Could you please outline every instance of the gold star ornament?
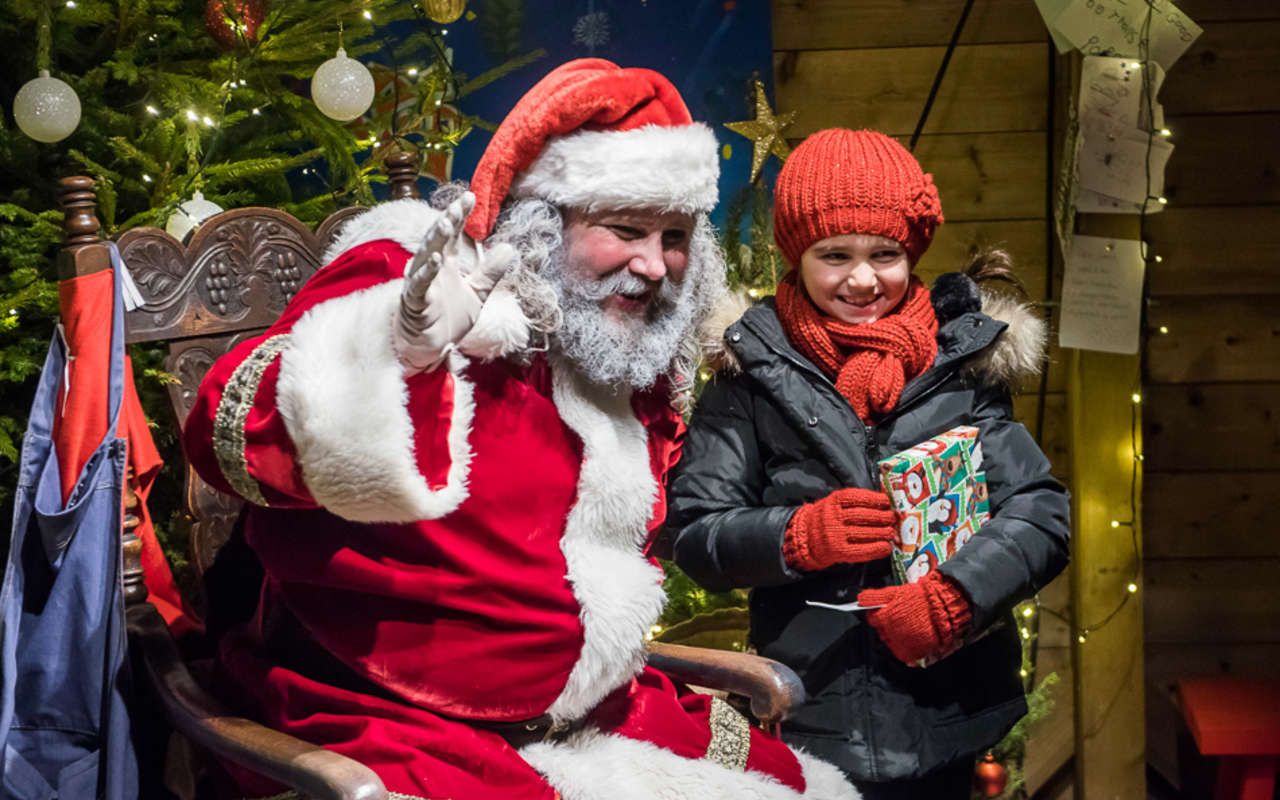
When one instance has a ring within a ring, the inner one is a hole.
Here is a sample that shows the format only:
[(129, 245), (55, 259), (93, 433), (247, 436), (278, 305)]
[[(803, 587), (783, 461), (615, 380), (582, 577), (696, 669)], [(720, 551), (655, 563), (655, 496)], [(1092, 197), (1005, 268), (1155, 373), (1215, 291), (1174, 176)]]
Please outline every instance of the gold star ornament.
[(751, 183), (756, 181), (763, 166), (770, 154), (777, 156), (780, 161), (784, 161), (791, 152), (783, 133), (794, 122), (797, 112), (793, 111), (777, 116), (769, 105), (764, 86), (761, 81), (755, 80), (756, 102), (756, 119), (737, 122), (725, 123), (725, 127), (753, 141), (753, 155), (751, 175)]

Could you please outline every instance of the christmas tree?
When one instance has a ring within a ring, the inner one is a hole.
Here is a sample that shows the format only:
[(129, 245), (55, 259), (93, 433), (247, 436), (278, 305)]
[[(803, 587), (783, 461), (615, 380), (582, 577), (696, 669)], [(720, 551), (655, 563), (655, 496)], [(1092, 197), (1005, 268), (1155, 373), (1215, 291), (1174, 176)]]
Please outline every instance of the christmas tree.
[[(57, 293), (53, 266), (61, 235), (56, 179), (73, 173), (94, 177), (105, 237), (139, 225), (162, 225), (198, 192), (222, 208), (256, 205), (276, 207), (312, 224), (344, 205), (371, 203), (382, 157), (395, 148), (417, 152), (424, 174), (447, 177), (447, 155), (478, 121), (457, 111), (453, 101), (543, 54), (516, 55), (500, 67), (471, 79), (452, 70), (440, 6), (451, 5), (460, 13), (464, 2), (419, 4), (394, 0), (311, 0), (302, 4), (255, 0), (0, 0), (0, 104), (11, 109), (22, 86), (46, 69), (77, 94), (82, 115), (67, 138), (51, 143), (37, 142), (6, 117), (0, 127), (0, 399), (0, 500), (9, 500), (29, 400), (57, 312)], [(313, 75), (339, 48), (366, 65), (379, 89), (372, 110), (349, 123), (326, 117)], [(143, 354), (135, 353), (143, 376), (163, 378)], [(163, 400), (148, 409), (161, 413)]]

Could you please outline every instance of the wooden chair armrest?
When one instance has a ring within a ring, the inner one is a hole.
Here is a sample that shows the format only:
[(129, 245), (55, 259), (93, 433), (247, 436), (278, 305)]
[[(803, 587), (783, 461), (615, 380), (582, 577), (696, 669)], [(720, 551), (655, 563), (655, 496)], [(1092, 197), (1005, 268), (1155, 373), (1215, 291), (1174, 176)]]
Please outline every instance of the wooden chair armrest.
[(387, 793), (381, 781), (373, 771), (359, 762), (248, 720), (223, 714), (218, 705), (196, 682), (182, 661), (171, 635), (159, 612), (149, 603), (144, 602), (128, 607), (127, 614), (130, 647), (140, 648), (146, 677), (164, 705), (167, 717), (174, 728), (211, 753), (273, 779), (317, 800), (386, 800)]
[(752, 714), (764, 725), (773, 726), (787, 717), (791, 711), (804, 702), (805, 694), (803, 684), (793, 670), (778, 662), (760, 656), (733, 651), (693, 647), (657, 642), (649, 642), (647, 663), (677, 680), (706, 688), (722, 690), (748, 697)]

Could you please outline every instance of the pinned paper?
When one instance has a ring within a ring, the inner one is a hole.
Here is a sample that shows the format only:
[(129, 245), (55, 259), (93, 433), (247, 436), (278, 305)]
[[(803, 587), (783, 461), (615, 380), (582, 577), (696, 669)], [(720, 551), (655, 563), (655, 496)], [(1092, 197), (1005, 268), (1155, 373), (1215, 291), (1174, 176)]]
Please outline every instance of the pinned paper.
[(1141, 205), (1149, 199), (1163, 194), (1165, 167), (1174, 148), (1170, 142), (1140, 130), (1115, 126), (1101, 118), (1081, 119), (1081, 133), (1083, 140), (1078, 158), (1078, 176), (1081, 189), (1094, 191), (1120, 200)]
[(1070, 4), (1071, 0), (1034, 0), (1045, 22), (1054, 43), (1059, 53), (1066, 53), (1073, 48), (1073, 44), (1053, 26), (1053, 22), (1060, 13)]
[(1076, 235), (1073, 239), (1065, 264), (1060, 317), (1059, 342), (1061, 347), (1129, 354), (1138, 352), (1143, 280), (1145, 265), (1140, 241)]
[[(1094, 55), (1139, 57), (1143, 39), (1148, 38), (1148, 58), (1157, 62), (1167, 71), (1204, 31), (1169, 0), (1070, 0), (1062, 11), (1049, 23), (1050, 29), (1067, 40), (1086, 55)], [(1145, 31), (1149, 6), (1151, 10), (1150, 29)]]
[[(1097, 56), (1084, 57), (1082, 65), (1078, 109), (1080, 117), (1105, 118), (1117, 127), (1148, 129), (1163, 127), (1163, 113), (1156, 98), (1165, 78), (1165, 71), (1154, 60), (1143, 64), (1128, 58)], [(1145, 92), (1150, 89), (1150, 110)], [(1144, 79), (1149, 79), (1150, 87), (1144, 86)]]

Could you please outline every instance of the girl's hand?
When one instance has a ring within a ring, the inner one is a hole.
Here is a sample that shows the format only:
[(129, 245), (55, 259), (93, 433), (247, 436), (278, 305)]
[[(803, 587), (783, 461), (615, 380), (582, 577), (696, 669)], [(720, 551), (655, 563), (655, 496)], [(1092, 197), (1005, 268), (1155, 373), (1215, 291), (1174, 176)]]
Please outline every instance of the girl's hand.
[(936, 659), (948, 654), (958, 647), (968, 630), (972, 618), (969, 602), (957, 585), (939, 572), (932, 572), (916, 583), (864, 590), (857, 597), (858, 604), (865, 606), (883, 606), (867, 612), (867, 620), (893, 654), (902, 662), (912, 666), (925, 659)]
[(891, 543), (896, 533), (897, 517), (887, 496), (880, 491), (857, 488), (845, 488), (834, 491), (826, 497), (800, 507), (789, 524), (784, 542), (784, 556), (789, 565), (799, 570), (814, 571), (838, 564), (862, 563), (888, 557), (893, 549)]

